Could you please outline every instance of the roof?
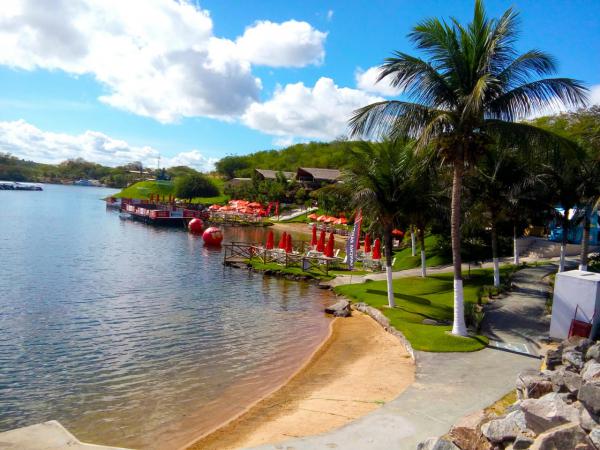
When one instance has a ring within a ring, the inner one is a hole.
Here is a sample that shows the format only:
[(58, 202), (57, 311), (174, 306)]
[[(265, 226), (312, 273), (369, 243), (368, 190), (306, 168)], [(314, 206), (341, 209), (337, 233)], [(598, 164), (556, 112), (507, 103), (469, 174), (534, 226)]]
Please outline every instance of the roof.
[(341, 173), (338, 169), (308, 168), (302, 167), (297, 170), (302, 171), (307, 173), (312, 176), (316, 180), (321, 180), (334, 181), (341, 177)]
[(285, 178), (289, 180), (293, 178), (295, 174), (294, 172), (288, 172), (275, 170), (263, 169), (255, 169), (255, 171), (262, 175), (265, 179), (276, 179), (277, 177), (277, 173), (281, 172), (282, 173), (284, 174)]

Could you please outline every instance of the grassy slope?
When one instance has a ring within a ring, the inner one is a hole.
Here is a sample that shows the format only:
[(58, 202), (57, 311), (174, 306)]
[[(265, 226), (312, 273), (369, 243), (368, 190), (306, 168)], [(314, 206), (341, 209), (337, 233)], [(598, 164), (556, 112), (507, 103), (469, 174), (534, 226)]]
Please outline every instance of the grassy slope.
[[(417, 255), (413, 257), (411, 253), (410, 237), (408, 236), (404, 241), (409, 243), (407, 247), (393, 253), (396, 259), (393, 270), (404, 270), (419, 267), (421, 263), (420, 256), (420, 248), (417, 242)], [(440, 254), (437, 250), (437, 242), (440, 236), (434, 235), (429, 235), (425, 237), (426, 258), (426, 263), (427, 267), (432, 267), (451, 263), (451, 258)]]
[[(364, 302), (379, 309), (389, 318), (392, 325), (403, 333), (416, 350), (439, 352), (462, 352), (482, 349), (488, 342), (487, 337), (465, 338), (452, 336), (446, 333), (451, 330), (451, 325), (422, 325), (423, 319), (430, 318), (441, 321), (453, 321), (453, 274), (436, 274), (426, 278), (414, 277), (393, 280), (396, 305), (394, 309), (387, 308), (386, 281), (380, 281), (354, 285), (338, 286), (335, 291), (356, 301)], [(471, 270), (471, 277), (464, 280), (464, 294), (465, 302), (476, 303), (479, 288), (493, 283), (493, 272), (488, 269)], [(510, 267), (503, 267), (502, 272), (510, 271)]]
[[(128, 187), (119, 192), (115, 197), (122, 198), (147, 199), (149, 198), (150, 194), (165, 196), (172, 195), (174, 191), (174, 186), (172, 181), (142, 181)], [(193, 199), (193, 203), (224, 203), (228, 198), (223, 194), (220, 195), (215, 197), (197, 198)], [(218, 188), (220, 192), (223, 192), (224, 181), (218, 178), (212, 178), (212, 180)]]

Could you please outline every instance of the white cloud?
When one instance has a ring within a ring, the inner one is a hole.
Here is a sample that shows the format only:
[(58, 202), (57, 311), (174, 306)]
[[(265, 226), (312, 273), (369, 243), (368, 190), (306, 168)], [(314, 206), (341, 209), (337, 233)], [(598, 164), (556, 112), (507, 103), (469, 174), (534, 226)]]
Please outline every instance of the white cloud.
[(357, 69), (355, 73), (356, 83), (358, 88), (368, 92), (374, 93), (385, 96), (397, 96), (402, 92), (401, 89), (394, 87), (390, 84), (389, 76), (378, 82), (377, 81), (380, 71), (379, 67), (375, 66), (364, 71), (360, 68)]
[[(79, 158), (113, 167), (135, 161), (142, 161), (145, 165), (155, 167), (159, 154), (158, 150), (148, 146), (132, 146), (125, 141), (112, 138), (100, 132), (90, 130), (78, 135), (44, 131), (23, 120), (0, 122), (0, 152), (6, 152), (23, 159), (56, 164), (68, 159)], [(178, 165), (187, 165), (203, 171), (213, 170), (216, 159), (203, 156), (197, 149), (192, 151), (179, 153), (173, 157), (161, 158), (161, 165), (168, 167)]]
[(326, 17), (328, 21), (331, 21), (333, 17), (334, 13), (334, 11), (330, 9), (331, 10), (328, 10)]
[(235, 41), (241, 57), (245, 58), (253, 64), (275, 67), (301, 67), (311, 64), (322, 64), (325, 55), (324, 44), (327, 33), (314, 29), (309, 23), (294, 20), (290, 20), (282, 23), (275, 23), (268, 21), (258, 21), (253, 26), (246, 28), (244, 34)]
[(368, 94), (362, 91), (349, 88), (340, 88), (329, 78), (322, 77), (315, 83), (314, 87), (307, 87), (301, 82), (278, 88), (271, 99), (263, 103), (255, 103), (250, 106), (243, 117), (243, 121), (247, 126), (272, 135), (322, 139), (332, 139), (347, 133), (347, 122), (351, 115), (353, 110), (382, 99)]
[(589, 105), (600, 105), (600, 84), (596, 85), (594, 85), (590, 87), (589, 100)]
[(325, 35), (305, 22), (290, 21), (282, 23), (260, 22), (251, 27), (235, 42), (214, 36), (212, 19), (207, 11), (198, 9), (187, 0), (47, 0), (43, 6), (37, 0), (4, 0), (0, 12), (0, 64), (27, 70), (41, 69), (61, 70), (74, 75), (91, 74), (107, 89), (102, 101), (113, 106), (166, 123), (175, 121), (182, 117), (202, 116), (229, 120), (240, 116), (250, 104), (258, 100), (262, 83), (252, 74), (251, 64), (296, 67), (323, 61)]

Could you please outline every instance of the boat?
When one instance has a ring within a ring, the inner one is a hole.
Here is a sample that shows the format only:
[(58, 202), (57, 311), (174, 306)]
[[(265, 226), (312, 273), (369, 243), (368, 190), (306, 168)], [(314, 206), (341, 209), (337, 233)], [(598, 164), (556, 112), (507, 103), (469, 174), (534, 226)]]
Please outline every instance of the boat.
[(0, 190), (11, 190), (34, 191), (41, 191), (44, 189), (40, 186), (35, 184), (24, 183), (9, 181), (0, 181)]

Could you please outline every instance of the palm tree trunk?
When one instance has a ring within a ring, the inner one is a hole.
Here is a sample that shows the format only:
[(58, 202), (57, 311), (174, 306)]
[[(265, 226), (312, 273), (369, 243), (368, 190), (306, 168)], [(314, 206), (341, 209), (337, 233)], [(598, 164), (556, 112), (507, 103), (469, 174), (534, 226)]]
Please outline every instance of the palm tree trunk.
[(588, 255), (589, 249), (590, 231), (591, 223), (589, 214), (586, 208), (585, 214), (583, 232), (581, 244), (581, 258), (580, 263), (579, 270), (584, 271), (588, 271)]
[(392, 243), (393, 238), (392, 233), (392, 228), (386, 225), (384, 233), (386, 264), (386, 272), (387, 288), (388, 304), (390, 308), (395, 307), (392, 272), (392, 257), (393, 252)]
[(492, 254), (493, 260), (493, 269), (494, 287), (500, 287), (499, 257), (498, 259), (498, 248), (497, 227), (495, 218), (492, 218), (491, 225)]
[(411, 225), (410, 231), (411, 235), (411, 253), (413, 257), (416, 256), (416, 237), (414, 231), (414, 227)]
[(462, 181), (464, 169), (464, 163), (462, 158), (457, 158), (454, 165), (451, 206), (451, 232), (452, 250), (454, 270), (454, 319), (453, 323), (452, 334), (463, 336), (467, 336), (467, 331), (464, 316), (464, 296), (462, 274), (461, 245), (461, 234), (460, 230), (461, 214), (461, 201)]
[(420, 249), (421, 263), (421, 275), (424, 279), (426, 276), (426, 261), (425, 242), (424, 231), (423, 227), (420, 227), (418, 232), (419, 232)]
[(517, 226), (515, 222), (513, 225), (513, 252), (514, 256), (513, 261), (515, 265), (519, 265), (520, 264), (519, 257), (518, 238), (517, 233)]
[(566, 248), (568, 241), (569, 224), (568, 215), (568, 210), (565, 208), (564, 215), (562, 218), (562, 235), (560, 251), (560, 255), (559, 268), (558, 272), (563, 272), (565, 269), (565, 264)]

